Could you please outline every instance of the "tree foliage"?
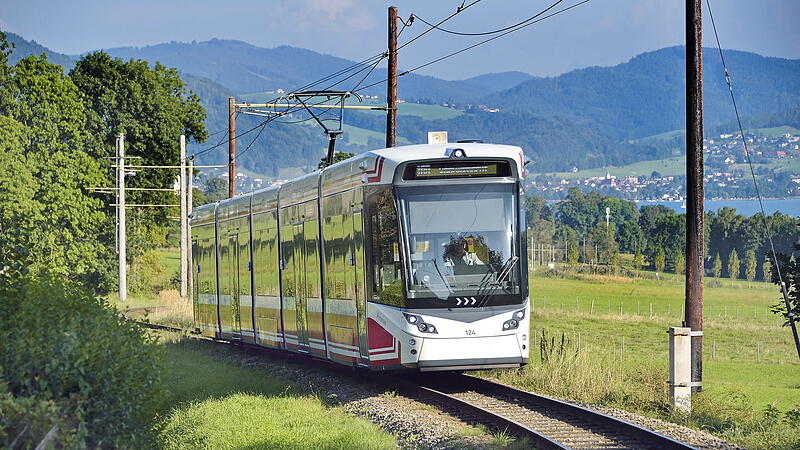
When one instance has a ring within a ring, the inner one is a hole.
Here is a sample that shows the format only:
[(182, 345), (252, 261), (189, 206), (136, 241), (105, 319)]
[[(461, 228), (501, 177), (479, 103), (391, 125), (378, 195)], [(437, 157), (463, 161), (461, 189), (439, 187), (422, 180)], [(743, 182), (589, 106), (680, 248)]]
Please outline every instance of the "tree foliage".
[(740, 261), (736, 249), (733, 249), (730, 254), (728, 258), (727, 270), (728, 276), (731, 280), (735, 280), (739, 277), (740, 269)]
[[(88, 131), (99, 141), (91, 155), (98, 159), (115, 156), (115, 139), (121, 133), (125, 133), (125, 155), (141, 157), (135, 160), (138, 165), (179, 165), (179, 135), (184, 134), (189, 141), (204, 142), (207, 136), (204, 120), (206, 115), (198, 97), (189, 91), (176, 70), (157, 63), (151, 68), (148, 62), (140, 60), (124, 61), (102, 52), (93, 52), (81, 58), (69, 76), (81, 92), (88, 115)], [(156, 238), (163, 233), (163, 228), (172, 212), (165, 208), (142, 208), (131, 210), (132, 228), (129, 233), (131, 241), (130, 256), (135, 257), (152, 244), (164, 240)], [(126, 178), (128, 187), (170, 187), (178, 175), (178, 169), (140, 169), (134, 177)], [(176, 203), (173, 192), (131, 191), (127, 200), (132, 204), (172, 204)]]
[(717, 253), (713, 261), (711, 268), (712, 273), (714, 277), (719, 278), (721, 277), (722, 271), (722, 262), (719, 253)]
[(6, 253), (2, 259), (7, 266), (20, 265), (33, 274), (49, 273), (72, 277), (101, 288), (107, 286), (110, 261), (108, 246), (113, 240), (112, 228), (102, 200), (90, 194), (85, 187), (106, 185), (107, 179), (99, 161), (91, 156), (94, 140), (86, 130), (88, 120), (80, 92), (59, 66), (49, 63), (45, 57), (30, 56), (21, 60), (8, 70), (8, 79), (0, 89), (7, 94), (1, 97), (13, 100), (0, 105), (0, 164), (4, 169), (0, 173), (0, 252)]

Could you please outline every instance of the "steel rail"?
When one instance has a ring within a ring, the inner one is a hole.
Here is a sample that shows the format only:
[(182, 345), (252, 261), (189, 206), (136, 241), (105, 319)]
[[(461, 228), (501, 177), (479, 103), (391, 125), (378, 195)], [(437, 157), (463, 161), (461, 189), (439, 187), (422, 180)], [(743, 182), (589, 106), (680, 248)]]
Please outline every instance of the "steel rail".
[[(631, 423), (572, 403), (522, 390), (492, 381), (461, 374), (426, 372), (422, 373), (390, 375), (385, 373), (367, 379), (398, 391), (401, 395), (423, 403), (440, 407), (445, 413), (471, 423), (479, 423), (512, 433), (520, 438), (527, 439), (530, 444), (543, 449), (568, 449), (591, 448), (620, 449), (639, 448), (666, 449), (693, 449), (694, 447), (649, 429)], [(214, 338), (198, 335), (197, 331), (133, 320), (139, 325), (150, 329), (191, 334), (195, 337), (219, 343), (226, 343), (259, 350), (263, 353), (274, 357), (291, 358), (303, 363), (309, 363), (345, 374), (353, 374), (352, 368), (302, 354), (267, 348), (234, 340)], [(155, 310), (159, 307), (131, 308), (124, 313)], [(483, 401), (476, 401), (476, 397), (484, 397)]]
[(479, 378), (460, 374), (441, 374), (433, 377), (431, 371), (421, 375), (414, 374), (410, 379), (419, 384), (419, 388), (450, 403), (458, 402), (472, 412), (485, 411), (484, 415), (492, 422), (530, 440), (541, 448), (643, 448), (666, 449), (690, 449), (694, 447), (638, 425), (565, 401), (525, 391), (502, 384)]

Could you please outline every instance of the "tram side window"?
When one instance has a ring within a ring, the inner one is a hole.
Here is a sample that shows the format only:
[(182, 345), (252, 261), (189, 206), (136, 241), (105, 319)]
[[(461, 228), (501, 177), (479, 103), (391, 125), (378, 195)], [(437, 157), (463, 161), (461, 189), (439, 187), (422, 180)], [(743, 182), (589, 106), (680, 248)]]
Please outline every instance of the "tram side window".
[(372, 301), (397, 306), (404, 306), (404, 298), (399, 249), (397, 212), (393, 194), (390, 186), (380, 186), (377, 191), (367, 195), (371, 230), (370, 255), (371, 269)]

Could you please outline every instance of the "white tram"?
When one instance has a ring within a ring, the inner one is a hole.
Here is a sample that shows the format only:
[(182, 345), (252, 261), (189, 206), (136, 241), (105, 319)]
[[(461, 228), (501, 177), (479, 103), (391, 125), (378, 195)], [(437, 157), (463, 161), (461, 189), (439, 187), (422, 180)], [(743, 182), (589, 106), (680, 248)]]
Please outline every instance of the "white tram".
[(404, 146), (371, 151), (286, 183), (195, 209), (191, 221), (194, 286), (194, 316), (197, 328), (205, 335), (307, 354), (345, 364), (373, 369), (459, 370), (521, 366), (528, 362), (529, 307), (526, 268), (524, 203), (522, 198), (523, 154), (518, 147), (473, 143)]

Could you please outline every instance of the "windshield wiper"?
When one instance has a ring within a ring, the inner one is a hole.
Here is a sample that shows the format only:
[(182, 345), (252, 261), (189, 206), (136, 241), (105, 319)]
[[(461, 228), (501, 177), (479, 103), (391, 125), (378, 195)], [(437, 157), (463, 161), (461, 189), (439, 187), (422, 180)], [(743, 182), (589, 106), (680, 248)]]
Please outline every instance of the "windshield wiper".
[(516, 256), (512, 256), (504, 263), (498, 275), (497, 279), (493, 282), (491, 282), (491, 286), (487, 292), (481, 297), (478, 303), (478, 306), (481, 307), (486, 303), (491, 296), (502, 284), (509, 275), (511, 271), (520, 258)]

